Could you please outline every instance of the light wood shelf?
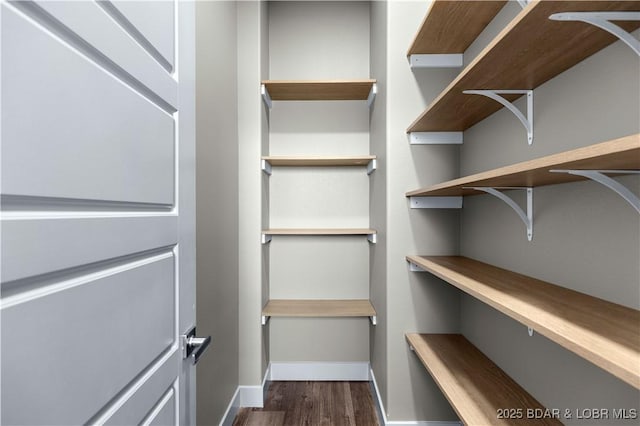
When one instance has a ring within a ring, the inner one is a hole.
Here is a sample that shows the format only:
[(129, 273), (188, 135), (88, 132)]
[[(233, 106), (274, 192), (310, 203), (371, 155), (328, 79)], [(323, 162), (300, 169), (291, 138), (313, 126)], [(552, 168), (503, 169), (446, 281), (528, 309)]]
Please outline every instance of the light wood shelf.
[(292, 167), (327, 166), (367, 166), (371, 161), (376, 160), (376, 155), (367, 155), (365, 156), (263, 156), (262, 160), (266, 161), (273, 166)]
[(265, 325), (269, 317), (369, 317), (373, 325), (376, 325), (376, 312), (369, 300), (357, 299), (337, 300), (307, 299), (303, 300), (297, 299), (274, 299), (268, 301), (262, 311), (262, 324)]
[(261, 82), (266, 88), (272, 100), (283, 101), (326, 100), (367, 100), (376, 81), (375, 79), (363, 79), (359, 80), (265, 80)]
[(377, 233), (372, 229), (350, 228), (277, 228), (273, 229), (267, 229), (263, 230), (263, 234), (278, 235), (369, 235)]
[(450, 54), (463, 53), (508, 1), (464, 1), (434, 0), (431, 5), (408, 51), (407, 56), (414, 54)]
[(532, 328), (537, 332), (598, 366), (640, 390), (640, 311), (616, 304), (530, 277), (464, 257), (454, 256), (407, 256), (408, 261), (433, 274), (514, 319)]
[(406, 197), (419, 196), (454, 196), (482, 194), (482, 192), (467, 188), (470, 187), (531, 187), (563, 183), (585, 179), (584, 177), (563, 173), (554, 173), (549, 171), (555, 169), (610, 170), (614, 169), (623, 170), (640, 170), (640, 134), (635, 134), (617, 139), (544, 157), (464, 177), (432, 186), (407, 192)]
[[(527, 409), (545, 409), (540, 403), (465, 338), (458, 334), (421, 334), (409, 333), (405, 336), (407, 341), (444, 394), (464, 424), (469, 425), (502, 425), (523, 424), (560, 425), (560, 421), (553, 419), (535, 419), (527, 418)], [(497, 415), (501, 409), (522, 409), (522, 419), (499, 419)]]
[[(617, 40), (614, 36), (592, 25), (580, 22), (561, 22), (548, 19), (553, 13), (588, 11), (640, 11), (640, 1), (533, 1), (481, 52), (408, 128), (407, 132), (452, 131), (463, 131), (502, 108), (501, 104), (484, 96), (462, 94), (464, 90), (530, 90), (535, 88)], [(619, 25), (628, 32), (640, 27), (640, 22), (620, 22)], [(503, 95), (511, 102), (521, 95)]]

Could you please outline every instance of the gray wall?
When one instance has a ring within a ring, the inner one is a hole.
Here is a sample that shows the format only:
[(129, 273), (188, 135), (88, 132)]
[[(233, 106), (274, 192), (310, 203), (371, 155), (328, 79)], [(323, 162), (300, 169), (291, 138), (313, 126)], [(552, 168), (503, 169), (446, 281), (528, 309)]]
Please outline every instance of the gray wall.
[(214, 343), (197, 365), (197, 425), (218, 424), (238, 385), (239, 364), (238, 359), (238, 302), (238, 175), (236, 55), (236, 2), (197, 2), (196, 7), (196, 68), (197, 144), (196, 148), (197, 254), (197, 321), (198, 335), (211, 335)]
[[(343, 79), (369, 77), (369, 2), (269, 2), (269, 73), (271, 79)], [(369, 244), (364, 237), (276, 237), (264, 249), (269, 258), (269, 294), (275, 299), (369, 299)], [(275, 168), (268, 181), (269, 226), (275, 228), (369, 228), (369, 179), (364, 168), (313, 168)], [(369, 112), (365, 102), (359, 101), (303, 102), (279, 102), (275, 101), (269, 117), (269, 145), (267, 154), (276, 155), (364, 155), (369, 153)], [(367, 318), (272, 318), (268, 324), (270, 359), (275, 362), (302, 361), (369, 361), (369, 327)]]
[[(617, 195), (594, 182), (583, 182), (534, 189), (534, 238), (527, 242), (523, 225), (512, 211), (498, 200), (488, 196), (467, 197), (461, 217), (460, 254), (467, 256), (636, 309), (640, 308), (640, 275), (638, 265), (640, 254), (640, 226), (637, 213)], [(639, 58), (625, 45), (618, 41), (534, 90), (535, 139), (532, 147), (526, 144), (524, 129), (510, 112), (501, 110), (466, 131), (461, 152), (461, 174), (464, 175), (637, 133), (640, 129), (640, 107)], [(546, 406), (567, 409), (594, 407), (603, 408), (638, 408), (640, 392), (588, 362), (539, 335), (528, 337), (525, 327), (466, 295), (462, 299), (462, 333)], [(486, 31), (496, 33), (519, 8), (510, 4)], [(640, 192), (640, 179), (636, 177), (619, 178), (636, 193)], [(467, 52), (469, 56), (480, 51), (487, 37), (482, 36)], [(606, 424), (600, 419), (591, 424)]]

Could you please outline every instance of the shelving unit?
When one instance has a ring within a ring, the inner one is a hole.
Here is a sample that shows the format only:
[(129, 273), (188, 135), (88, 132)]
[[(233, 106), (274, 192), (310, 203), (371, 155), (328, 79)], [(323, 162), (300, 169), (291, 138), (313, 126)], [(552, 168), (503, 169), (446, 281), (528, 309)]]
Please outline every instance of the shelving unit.
[(429, 272), (545, 336), (640, 390), (640, 311), (629, 308), (523, 275), (464, 257), (454, 256), (406, 256), (409, 262)]
[[(581, 22), (550, 20), (551, 15), (566, 12), (640, 11), (640, 1), (536, 1), (530, 3), (458, 76), (409, 127), (407, 132), (462, 132), (497, 111), (503, 106), (511, 106), (511, 110), (516, 111), (511, 102), (617, 40), (615, 36), (594, 26)], [(620, 27), (626, 31), (632, 31), (640, 27), (640, 22), (620, 22)], [(505, 102), (488, 97), (489, 93), (478, 93), (486, 96), (472, 96), (464, 91), (488, 90)], [(499, 93), (504, 90), (518, 93)], [(534, 137), (531, 133), (529, 143)]]
[(262, 170), (269, 175), (272, 167), (351, 167), (362, 166), (367, 168), (367, 173), (370, 174), (377, 168), (377, 159), (375, 155), (368, 155), (364, 156), (275, 156), (262, 156)]
[(407, 53), (412, 68), (433, 67), (461, 67), (463, 63), (463, 53), (495, 16), (504, 6), (508, 1), (458, 1), (434, 0), (431, 5)]
[[(505, 425), (532, 424), (532, 417), (527, 418), (527, 409), (546, 411), (543, 406), (465, 338), (457, 334), (420, 334), (410, 333), (405, 335), (408, 343), (435, 381), (464, 424), (471, 425)], [(535, 418), (535, 424), (558, 425), (563, 424), (555, 418)], [(498, 418), (505, 413), (507, 418)]]
[(354, 299), (344, 300), (300, 300), (276, 299), (274, 300), (269, 300), (263, 309), (262, 314), (262, 324), (265, 325), (269, 317), (369, 317), (374, 326), (376, 323), (376, 312), (369, 300)]
[(272, 101), (321, 101), (344, 100), (366, 100), (371, 106), (377, 92), (376, 79), (361, 79), (359, 80), (262, 80), (262, 95), (265, 103), (270, 109), (272, 106)]

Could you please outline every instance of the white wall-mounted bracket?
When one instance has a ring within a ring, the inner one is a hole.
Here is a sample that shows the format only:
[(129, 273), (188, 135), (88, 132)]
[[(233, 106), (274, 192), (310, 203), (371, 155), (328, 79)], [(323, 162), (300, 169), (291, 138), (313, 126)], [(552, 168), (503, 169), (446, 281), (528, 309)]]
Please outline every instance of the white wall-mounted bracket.
[(531, 327), (527, 327), (528, 336), (531, 337), (534, 335), (534, 329)]
[[(533, 141), (533, 125), (534, 121), (533, 114), (533, 90), (464, 90), (463, 94), (472, 94), (486, 96), (500, 103), (511, 111), (522, 123), (527, 133), (527, 140), (529, 145), (531, 145)], [(500, 96), (502, 94), (521, 94), (527, 96), (527, 117), (511, 102)]]
[(375, 315), (371, 316), (369, 318), (372, 325), (375, 326), (377, 325), (377, 316)]
[(261, 162), (261, 167), (262, 171), (268, 175), (271, 175), (272, 173), (272, 167), (269, 161), (262, 159)]
[(424, 269), (417, 265), (412, 262), (408, 261), (409, 267), (409, 271), (414, 272), (426, 272)]
[(409, 141), (410, 145), (438, 145), (459, 144), (463, 144), (463, 132), (456, 131), (454, 132), (409, 132)]
[(636, 21), (640, 20), (640, 12), (636, 11), (613, 11), (611, 12), (572, 12), (558, 13), (550, 15), (548, 19), (559, 21), (578, 21), (587, 23), (593, 25), (610, 33), (617, 37), (631, 48), (636, 54), (640, 56), (640, 40), (635, 39), (631, 34), (612, 22), (613, 21)]
[(367, 100), (367, 104), (370, 109), (371, 107), (377, 94), (377, 83), (373, 83), (368, 96)]
[(270, 243), (272, 239), (272, 235), (270, 234), (263, 233), (261, 239), (261, 243), (264, 244)]
[(429, 196), (409, 196), (410, 209), (458, 209), (462, 208), (463, 202), (463, 196), (445, 196), (441, 197)]
[(266, 85), (262, 84), (261, 87), (261, 95), (266, 106), (269, 110), (272, 109), (272, 100), (268, 91), (266, 87)]
[(371, 173), (377, 169), (377, 159), (373, 159), (368, 163), (367, 168), (367, 175), (371, 175)]
[(463, 66), (463, 54), (411, 54), (409, 58), (410, 68), (414, 69), (421, 68), (459, 68)]
[(415, 348), (411, 345), (409, 345), (409, 347), (410, 351), (415, 352)]
[(498, 188), (503, 189), (526, 190), (527, 202), (527, 207), (526, 212), (512, 199), (510, 197), (494, 188), (490, 187), (470, 187), (464, 189), (471, 189), (488, 193), (496, 197), (504, 202), (515, 211), (526, 226), (527, 236), (528, 240), (531, 241), (533, 236), (533, 188), (511, 187)]
[(375, 244), (377, 243), (377, 234), (375, 233), (371, 233), (373, 234), (367, 234), (367, 239), (370, 243)]
[(529, 4), (529, 0), (517, 0), (519, 4), (523, 9), (527, 7)]
[(262, 315), (261, 318), (261, 325), (264, 326), (266, 325), (270, 318), (270, 316), (266, 315)]
[(559, 173), (566, 173), (584, 177), (599, 183), (610, 189), (622, 197), (626, 201), (640, 214), (640, 198), (630, 190), (619, 182), (608, 176), (605, 174), (640, 174), (640, 170), (570, 170), (558, 169), (556, 170), (550, 170), (550, 172)]

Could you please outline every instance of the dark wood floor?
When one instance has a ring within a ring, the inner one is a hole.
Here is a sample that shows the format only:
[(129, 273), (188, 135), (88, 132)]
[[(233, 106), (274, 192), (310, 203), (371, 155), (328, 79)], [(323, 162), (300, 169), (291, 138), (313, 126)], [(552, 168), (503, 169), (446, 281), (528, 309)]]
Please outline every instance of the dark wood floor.
[(379, 425), (373, 401), (368, 382), (319, 382), (315, 381), (283, 382), (273, 381), (269, 387), (266, 400), (263, 408), (242, 408), (236, 417), (233, 426), (349, 426), (375, 426)]

